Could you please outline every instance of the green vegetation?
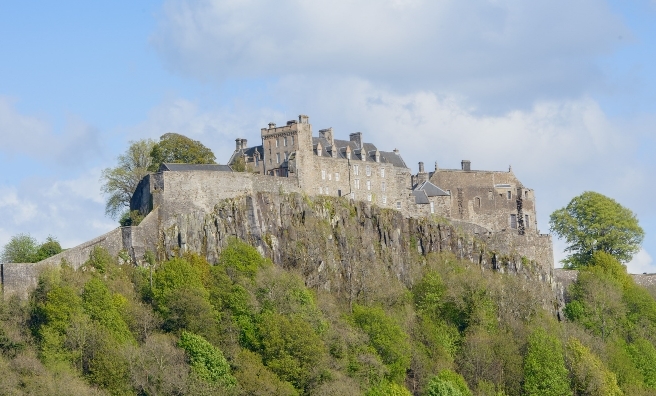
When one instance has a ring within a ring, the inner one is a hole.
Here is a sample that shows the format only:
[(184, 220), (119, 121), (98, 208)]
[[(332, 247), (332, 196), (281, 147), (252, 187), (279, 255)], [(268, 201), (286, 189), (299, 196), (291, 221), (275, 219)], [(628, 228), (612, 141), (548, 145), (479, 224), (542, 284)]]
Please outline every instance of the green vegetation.
[(8, 243), (4, 246), (0, 255), (0, 262), (15, 263), (32, 263), (40, 261), (60, 253), (62, 249), (58, 241), (52, 236), (47, 237), (45, 242), (40, 244), (32, 237), (28, 234), (19, 234), (12, 237)]
[(108, 196), (105, 210), (108, 215), (114, 218), (120, 216), (125, 217), (124, 213), (129, 207), (130, 199), (141, 179), (149, 173), (149, 168), (153, 162), (151, 156), (151, 152), (156, 143), (150, 139), (143, 139), (136, 141), (131, 141), (129, 146), (126, 152), (118, 156), (118, 165), (113, 168), (107, 168), (102, 171), (101, 181), (103, 184), (101, 188), (102, 192)]
[(199, 164), (214, 164), (216, 158), (211, 150), (198, 141), (193, 140), (185, 136), (175, 133), (166, 133), (160, 137), (160, 141), (153, 146), (150, 155), (152, 161), (149, 170), (153, 172), (157, 171), (162, 163), (176, 163)]
[(588, 191), (572, 199), (567, 206), (552, 213), (550, 217), (550, 227), (552, 232), (565, 240), (568, 245), (565, 251), (572, 253), (564, 262), (569, 268), (578, 268), (585, 265), (597, 251), (605, 252), (615, 257), (621, 262), (628, 262), (640, 249), (640, 245), (644, 237), (644, 231), (639, 225), (635, 214), (612, 199), (601, 194)]

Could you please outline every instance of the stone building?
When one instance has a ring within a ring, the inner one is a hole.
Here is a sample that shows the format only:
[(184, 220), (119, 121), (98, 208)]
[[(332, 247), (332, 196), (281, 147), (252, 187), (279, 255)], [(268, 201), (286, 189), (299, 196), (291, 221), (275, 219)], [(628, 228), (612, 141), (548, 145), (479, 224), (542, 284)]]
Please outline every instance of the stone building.
[(397, 150), (381, 151), (374, 144), (365, 142), (361, 132), (351, 133), (348, 140), (337, 140), (332, 128), (320, 129), (317, 136), (313, 136), (308, 116), (300, 115), (297, 120), (292, 120), (280, 127), (271, 121), (266, 128), (261, 129), (261, 145), (248, 147), (246, 139), (236, 138), (236, 149), (229, 161), (233, 167), (239, 160), (246, 170), (253, 173), (296, 180), (300, 189), (310, 195), (325, 195), (349, 198), (399, 210), (409, 217), (436, 215), (450, 219), (477, 225), (491, 232), (510, 231), (522, 235), (526, 233), (538, 233), (536, 218), (534, 190), (525, 187), (511, 171), (490, 171), (472, 170), (470, 161), (462, 160), (461, 169), (439, 169), (436, 162), (434, 171), (426, 173), (423, 162), (419, 162), (419, 172), (413, 175)]

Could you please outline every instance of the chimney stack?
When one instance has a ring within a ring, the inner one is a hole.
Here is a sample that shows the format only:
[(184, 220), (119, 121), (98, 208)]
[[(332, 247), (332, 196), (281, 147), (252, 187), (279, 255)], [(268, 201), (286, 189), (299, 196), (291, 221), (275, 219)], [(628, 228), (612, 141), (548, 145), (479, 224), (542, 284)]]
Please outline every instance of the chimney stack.
[(425, 173), (424, 167), (424, 163), (423, 162), (419, 162), (419, 173)]
[(235, 138), (236, 144), (236, 150), (238, 150), (242, 149), (242, 140), (241, 138), (237, 138), (236, 140)]
[(362, 149), (362, 133), (360, 132), (355, 132), (357, 133), (352, 133), (349, 135), (350, 141), (354, 142), (356, 145), (358, 149)]
[(272, 129), (276, 127), (276, 124), (274, 122), (270, 122), (268, 125), (269, 129)]
[(462, 160), (461, 163), (461, 167), (463, 171), (470, 171), (471, 169), (471, 161), (467, 160)]

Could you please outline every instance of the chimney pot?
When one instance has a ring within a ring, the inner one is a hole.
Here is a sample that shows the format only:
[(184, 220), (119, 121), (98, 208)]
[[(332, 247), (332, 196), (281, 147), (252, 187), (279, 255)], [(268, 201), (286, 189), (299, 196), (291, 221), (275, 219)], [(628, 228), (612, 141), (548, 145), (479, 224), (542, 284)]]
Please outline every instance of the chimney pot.
[(461, 163), (461, 167), (463, 171), (470, 171), (471, 169), (471, 161), (467, 160), (462, 160)]

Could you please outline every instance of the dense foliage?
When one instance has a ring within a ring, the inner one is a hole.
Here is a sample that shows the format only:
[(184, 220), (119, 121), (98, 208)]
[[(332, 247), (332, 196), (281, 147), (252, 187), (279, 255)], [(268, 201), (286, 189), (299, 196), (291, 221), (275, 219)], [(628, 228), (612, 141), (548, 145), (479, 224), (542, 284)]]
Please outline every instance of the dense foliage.
[(158, 170), (159, 166), (163, 163), (211, 164), (214, 164), (216, 158), (212, 151), (200, 142), (176, 133), (166, 133), (160, 137), (160, 141), (153, 146), (150, 155), (152, 161), (149, 170), (154, 172)]
[(216, 266), (191, 253), (143, 268), (121, 265), (103, 249), (96, 249), (78, 272), (65, 266), (44, 273), (28, 301), (10, 300), (0, 303), (0, 394), (96, 394), (177, 395), (186, 394), (263, 395), (492, 395), (656, 395), (656, 301), (647, 290), (636, 285), (616, 257), (596, 251), (570, 290), (565, 322), (557, 322), (534, 285), (513, 275), (484, 272), (476, 265), (444, 253), (418, 257), (421, 269), (411, 287), (389, 278), (386, 290), (370, 290), (365, 298), (341, 301), (332, 293), (308, 289), (299, 274), (273, 266), (248, 244), (234, 238), (223, 251)]
[(640, 246), (644, 237), (644, 231), (639, 225), (634, 213), (614, 200), (599, 193), (588, 191), (572, 199), (567, 206), (554, 212), (550, 217), (550, 229), (558, 236), (564, 239), (568, 245), (565, 251), (572, 253), (564, 262), (568, 267), (577, 268), (589, 262), (595, 252), (600, 251), (612, 255), (622, 262), (628, 262), (640, 250)]

